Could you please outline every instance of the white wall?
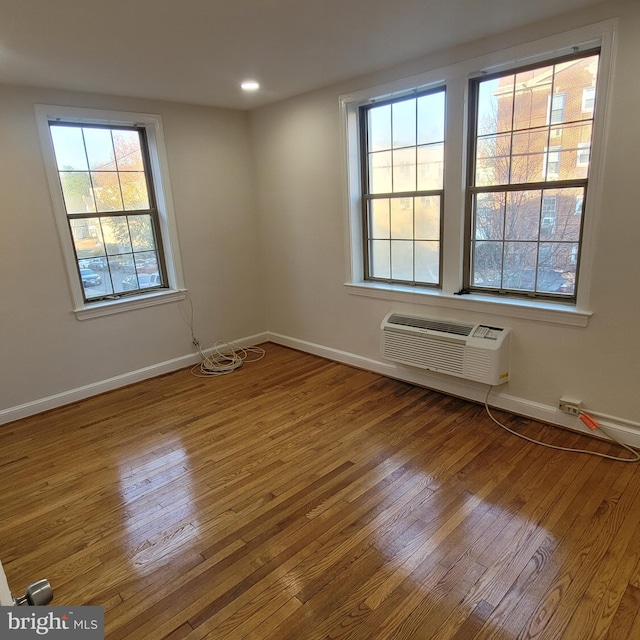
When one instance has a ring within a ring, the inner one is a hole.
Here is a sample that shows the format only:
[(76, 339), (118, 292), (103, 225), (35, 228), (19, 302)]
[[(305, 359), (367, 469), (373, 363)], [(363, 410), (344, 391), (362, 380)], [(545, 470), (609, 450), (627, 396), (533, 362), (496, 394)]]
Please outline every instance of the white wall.
[(71, 392), (87, 385), (99, 384), (92, 392), (103, 390), (103, 381), (120, 376), (118, 383), (127, 382), (129, 373), (150, 367), (149, 376), (163, 363), (188, 364), (179, 360), (192, 352), (187, 302), (172, 303), (79, 322), (72, 312), (72, 301), (55, 224), (35, 119), (34, 104), (41, 103), (161, 114), (162, 118), (186, 285), (194, 305), (196, 333), (204, 347), (218, 340), (233, 340), (264, 331), (259, 264), (259, 247), (253, 197), (247, 113), (237, 111), (0, 85), (0, 270), (2, 285), (2, 305), (0, 313), (0, 361), (2, 369), (0, 389), (0, 417), (12, 418), (49, 406), (41, 400), (62, 394), (53, 404), (76, 398)]
[[(608, 18), (620, 16), (619, 34), (597, 234), (596, 271), (590, 302), (593, 316), (586, 328), (544, 324), (497, 316), (482, 319), (513, 328), (511, 383), (501, 389), (502, 406), (563, 424), (563, 417), (554, 412), (560, 394), (582, 399), (588, 408), (634, 422), (640, 421), (640, 402), (637, 395), (640, 367), (640, 297), (637, 293), (640, 270), (640, 208), (638, 198), (640, 131), (637, 114), (640, 97), (637, 68), (640, 57), (640, 3), (623, 0), (447, 51), (249, 113), (148, 101), (0, 85), (0, 271), (3, 287), (0, 314), (0, 422), (102, 390), (111, 378), (119, 385), (138, 375), (151, 375), (165, 366), (181, 366), (192, 350), (185, 303), (175, 303), (84, 321), (75, 318), (53, 216), (33, 110), (35, 103), (159, 113), (163, 121), (185, 280), (196, 311), (196, 332), (203, 344), (266, 333), (279, 341), (393, 374), (379, 359), (378, 338), (380, 321), (390, 309), (471, 321), (481, 318), (478, 314), (353, 296), (346, 289), (347, 242), (345, 236), (344, 180), (338, 96)], [(458, 385), (449, 389), (468, 397), (482, 398), (481, 387)], [(436, 388), (446, 386), (440, 376), (413, 376), (416, 381)]]
[[(511, 380), (501, 391), (505, 398), (516, 399), (512, 407), (526, 414), (563, 422), (554, 412), (561, 394), (581, 399), (588, 408), (634, 422), (640, 421), (638, 390), (640, 375), (640, 297), (637, 292), (640, 279), (639, 127), (640, 85), (636, 71), (640, 57), (640, 3), (630, 0), (599, 5), (591, 9), (430, 56), (384, 71), (251, 112), (251, 131), (256, 164), (265, 278), (266, 324), (270, 331), (286, 337), (285, 342), (320, 352), (333, 353), (355, 363), (379, 362), (378, 336), (381, 319), (391, 309), (466, 321), (480, 320), (479, 314), (354, 296), (345, 289), (346, 263), (344, 172), (338, 104), (339, 95), (422, 72), (616, 16), (620, 17), (619, 33), (602, 188), (602, 210), (598, 212), (595, 270), (590, 305), (594, 315), (585, 329), (497, 316), (481, 318), (513, 329)], [(426, 376), (421, 379), (430, 387), (435, 378)], [(481, 397), (471, 389), (467, 396)]]

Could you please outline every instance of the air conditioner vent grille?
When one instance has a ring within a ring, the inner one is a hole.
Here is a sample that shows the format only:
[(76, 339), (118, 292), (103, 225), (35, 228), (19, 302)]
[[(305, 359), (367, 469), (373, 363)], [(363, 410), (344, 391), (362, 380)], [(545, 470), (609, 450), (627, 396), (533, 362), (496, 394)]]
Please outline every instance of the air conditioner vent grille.
[(386, 358), (407, 364), (455, 375), (463, 375), (464, 369), (464, 345), (440, 341), (418, 336), (409, 336), (400, 334), (388, 333), (385, 337), (383, 354)]
[(397, 314), (392, 314), (388, 320), (389, 324), (436, 331), (449, 334), (464, 336), (469, 336), (474, 327), (469, 325), (464, 325), (429, 319), (410, 317)]

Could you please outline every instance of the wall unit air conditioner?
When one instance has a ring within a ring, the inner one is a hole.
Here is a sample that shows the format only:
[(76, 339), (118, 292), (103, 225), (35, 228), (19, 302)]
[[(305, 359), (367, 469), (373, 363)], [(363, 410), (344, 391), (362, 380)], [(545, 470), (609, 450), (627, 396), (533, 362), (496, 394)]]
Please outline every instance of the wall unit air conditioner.
[(384, 318), (381, 327), (381, 353), (384, 358), (400, 363), (492, 385), (502, 384), (509, 380), (509, 351), (510, 329), (480, 324), (463, 324), (391, 313)]

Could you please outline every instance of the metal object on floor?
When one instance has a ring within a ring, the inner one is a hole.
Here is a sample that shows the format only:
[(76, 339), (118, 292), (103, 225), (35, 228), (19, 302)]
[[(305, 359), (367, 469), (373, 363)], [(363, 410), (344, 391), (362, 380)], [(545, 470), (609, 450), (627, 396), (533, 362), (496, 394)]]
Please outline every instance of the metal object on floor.
[(23, 596), (15, 597), (10, 592), (4, 571), (0, 561), (0, 606), (42, 606), (47, 605), (53, 598), (53, 593), (50, 583), (46, 580), (40, 580), (27, 586), (26, 592)]

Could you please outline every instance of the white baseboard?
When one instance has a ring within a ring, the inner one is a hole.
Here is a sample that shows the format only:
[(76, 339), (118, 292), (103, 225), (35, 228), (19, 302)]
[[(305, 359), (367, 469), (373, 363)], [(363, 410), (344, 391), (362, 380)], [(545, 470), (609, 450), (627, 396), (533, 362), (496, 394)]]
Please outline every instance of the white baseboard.
[[(268, 341), (393, 378), (473, 401), (483, 403), (488, 388), (484, 385), (365, 357), (272, 332), (264, 332), (235, 340), (239, 346), (249, 346)], [(0, 425), (147, 379), (196, 364), (198, 360), (197, 354), (188, 354), (183, 356), (47, 397), (6, 409), (0, 410)], [(534, 402), (504, 393), (498, 387), (493, 390), (489, 399), (490, 406), (547, 423), (589, 434), (594, 435), (579, 419), (560, 412), (557, 407)], [(610, 416), (602, 417), (595, 413), (599, 423), (618, 440), (630, 446), (640, 448), (640, 424)]]
[[(195, 353), (186, 355), (93, 383), (6, 409), (0, 410), (0, 425), (39, 413), (144, 380), (155, 377), (196, 364), (199, 360), (199, 356)], [(251, 346), (269, 340), (266, 332), (234, 340), (234, 343), (243, 346)]]
[[(484, 403), (488, 387), (484, 384), (471, 382), (443, 375), (364, 357), (351, 353), (270, 332), (266, 334), (269, 341), (383, 375), (452, 395), (477, 402)], [(534, 402), (513, 396), (500, 391), (500, 387), (495, 387), (491, 393), (489, 400), (490, 406), (547, 423), (591, 435), (600, 435), (589, 430), (577, 417), (567, 416), (556, 407)], [(640, 424), (610, 416), (603, 419), (595, 414), (599, 423), (619, 441), (633, 447), (640, 448)]]

